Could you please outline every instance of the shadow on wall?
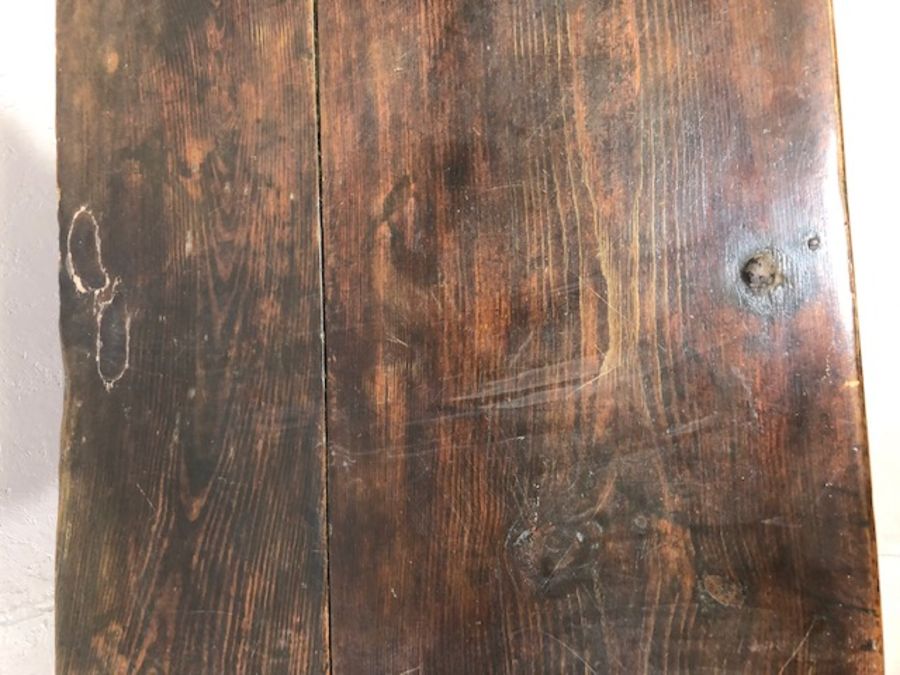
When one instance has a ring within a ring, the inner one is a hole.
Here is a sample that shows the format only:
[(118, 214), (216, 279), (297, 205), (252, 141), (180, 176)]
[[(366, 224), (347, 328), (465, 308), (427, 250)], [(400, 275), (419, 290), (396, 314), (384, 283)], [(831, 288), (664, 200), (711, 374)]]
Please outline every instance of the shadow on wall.
[[(58, 480), (59, 444), (64, 383), (58, 322), (59, 313), (58, 271), (59, 257), (55, 158), (37, 151), (28, 133), (0, 112), (0, 313), (0, 482), (0, 528), (7, 524), (12, 509), (25, 511), (17, 514), (38, 521), (35, 526), (46, 527), (44, 514), (30, 514), (27, 504), (48, 490), (56, 491)], [(47, 514), (55, 523), (55, 513)]]

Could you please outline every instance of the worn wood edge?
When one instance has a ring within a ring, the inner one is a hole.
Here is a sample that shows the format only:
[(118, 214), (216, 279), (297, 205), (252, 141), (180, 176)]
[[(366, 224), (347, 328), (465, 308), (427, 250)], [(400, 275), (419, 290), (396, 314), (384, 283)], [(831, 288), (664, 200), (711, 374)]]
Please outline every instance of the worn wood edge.
[(839, 189), (843, 208), (852, 317), (852, 334), (856, 372), (859, 383), (858, 402), (860, 407), (863, 462), (867, 468), (868, 486), (866, 493), (871, 546), (869, 554), (875, 592), (874, 599), (880, 637), (878, 651), (884, 671), (884, 641), (880, 575), (878, 555), (877, 521), (872, 490), (872, 469), (865, 389), (865, 375), (862, 364), (861, 342), (853, 243), (851, 210), (846, 178), (847, 172), (842, 97), (834, 4), (835, 0), (823, 0), (827, 3), (829, 22), (829, 36), (832, 56), (831, 63), (834, 93), (835, 121)]

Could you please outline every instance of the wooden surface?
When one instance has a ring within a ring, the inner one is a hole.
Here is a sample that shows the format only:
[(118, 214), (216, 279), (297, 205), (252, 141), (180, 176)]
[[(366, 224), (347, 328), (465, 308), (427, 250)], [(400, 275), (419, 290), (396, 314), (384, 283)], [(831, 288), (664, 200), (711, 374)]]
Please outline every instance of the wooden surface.
[(319, 8), (327, 358), (332, 644), (335, 673), (444, 673), (879, 672), (880, 640), (873, 540), (839, 168), (838, 119), (828, 4), (823, 0), (723, 2), (654, 1), (406, 2), (323, 2)]
[[(856, 348), (830, 16), (826, 0), (691, 2), (687, 0), (473, 0), (301, 2), (60, 0), (60, 150), (63, 337), (68, 375), (59, 548), (58, 637), (60, 672), (408, 673), (881, 673), (881, 641), (863, 407)], [(322, 242), (318, 238), (316, 136), (320, 135)], [(324, 367), (319, 253), (324, 259)]]
[(58, 5), (60, 222), (62, 229), (62, 332), (68, 383), (64, 429), (58, 552), (57, 667), (60, 673), (307, 673), (327, 670), (326, 571), (320, 266), (312, 13), (311, 3), (169, 0), (60, 0)]

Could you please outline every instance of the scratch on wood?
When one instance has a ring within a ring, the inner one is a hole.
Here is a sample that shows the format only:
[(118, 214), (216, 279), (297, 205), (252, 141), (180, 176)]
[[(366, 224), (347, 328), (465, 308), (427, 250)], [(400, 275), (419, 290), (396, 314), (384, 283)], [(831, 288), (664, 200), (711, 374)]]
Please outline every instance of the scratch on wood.
[(136, 488), (141, 494), (144, 498), (151, 509), (155, 511), (155, 507), (153, 503), (148, 496), (139, 483), (135, 483)]
[(584, 657), (583, 657), (569, 645), (559, 638), (547, 632), (542, 632), (543, 635), (557, 643), (567, 651), (585, 667), (587, 671), (593, 675), (598, 675), (598, 671), (590, 665)]
[(797, 657), (809, 638), (815, 626), (818, 621), (818, 617), (815, 617), (811, 622), (809, 627), (804, 635), (797, 645), (792, 653), (778, 671), (778, 675), (783, 675), (787, 668)]

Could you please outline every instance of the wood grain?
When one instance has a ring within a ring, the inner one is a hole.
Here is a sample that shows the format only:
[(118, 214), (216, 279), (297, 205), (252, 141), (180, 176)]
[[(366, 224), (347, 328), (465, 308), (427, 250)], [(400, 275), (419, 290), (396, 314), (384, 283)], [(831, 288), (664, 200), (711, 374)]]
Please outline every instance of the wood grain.
[(861, 390), (855, 340), (831, 24), (827, 0), (520, 0), (359, 0), (318, 6), (326, 301), (332, 650), (334, 673), (877, 673), (882, 671), (879, 605)]
[[(68, 385), (63, 440), (57, 591), (58, 672), (68, 673), (733, 673), (881, 673), (883, 666), (862, 394), (856, 349), (831, 23), (826, 0), (601, 0), (359, 0), (312, 5), (311, 0), (59, 0), (59, 143), (62, 334)], [(321, 149), (323, 240), (319, 241), (319, 153)]]
[(307, 0), (58, 0), (62, 340), (68, 381), (63, 432), (57, 599), (57, 668), (60, 673), (308, 673), (327, 670), (327, 648), (321, 297), (313, 13)]

